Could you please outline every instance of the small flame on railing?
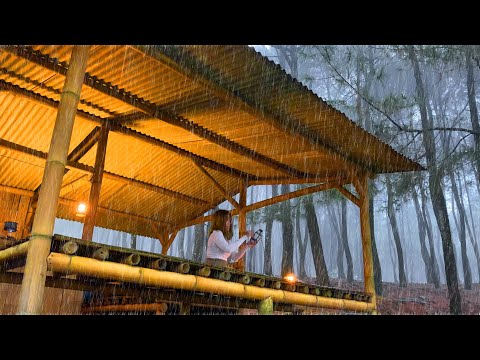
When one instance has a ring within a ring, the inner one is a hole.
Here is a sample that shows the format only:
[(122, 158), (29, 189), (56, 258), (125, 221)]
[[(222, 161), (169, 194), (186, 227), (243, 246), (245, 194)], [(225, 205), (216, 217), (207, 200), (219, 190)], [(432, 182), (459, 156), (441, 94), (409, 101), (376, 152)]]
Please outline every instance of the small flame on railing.
[(294, 273), (290, 273), (286, 275), (285, 274), (284, 278), (287, 282), (291, 283), (295, 283), (297, 279), (297, 278)]

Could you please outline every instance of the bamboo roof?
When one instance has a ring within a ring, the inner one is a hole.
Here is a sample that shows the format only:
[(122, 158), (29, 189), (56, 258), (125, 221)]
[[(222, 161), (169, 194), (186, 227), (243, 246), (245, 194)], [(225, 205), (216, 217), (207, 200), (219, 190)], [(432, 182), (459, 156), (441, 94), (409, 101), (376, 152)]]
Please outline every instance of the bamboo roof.
[[(93, 45), (91, 50), (69, 149), (69, 160), (60, 195), (58, 217), (78, 221), (74, 207), (79, 200), (88, 201), (100, 125), (110, 125), (104, 175), (96, 220), (97, 226), (158, 238), (163, 228), (171, 230), (196, 218), (226, 199), (209, 175), (232, 197), (245, 184), (312, 182), (321, 183), (331, 179), (343, 179), (347, 183), (352, 172), (367, 172), (372, 176), (382, 173), (423, 170), (421, 166), (364, 130), (253, 49), (245, 46), (133, 46)], [(40, 185), (72, 46), (0, 46), (0, 186), (24, 190), (31, 195)]]

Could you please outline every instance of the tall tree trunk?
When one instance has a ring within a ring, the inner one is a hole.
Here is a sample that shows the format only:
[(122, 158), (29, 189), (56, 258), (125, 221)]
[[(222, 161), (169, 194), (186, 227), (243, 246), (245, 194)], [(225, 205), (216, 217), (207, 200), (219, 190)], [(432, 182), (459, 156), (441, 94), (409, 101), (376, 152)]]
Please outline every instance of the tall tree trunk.
[(396, 247), (397, 253), (398, 262), (399, 278), (399, 287), (407, 287), (407, 280), (406, 278), (404, 261), (402, 245), (401, 244), (399, 232), (394, 209), (393, 204), (393, 199), (394, 195), (392, 189), (391, 183), (389, 178), (387, 176), (386, 180), (387, 194), (387, 211), (388, 217), (390, 221), (393, 236)]
[(471, 121), (474, 132), (475, 151), (474, 158), (476, 166), (476, 170), (475, 174), (477, 179), (477, 184), (480, 184), (480, 125), (478, 115), (478, 111), (476, 101), (475, 80), (473, 70), (472, 56), (473, 56), (472, 50), (471, 46), (466, 46), (465, 49), (466, 64), (467, 70), (467, 91), (470, 114)]
[(455, 177), (453, 171), (450, 174), (450, 179), (452, 186), (452, 190), (457, 207), (459, 215), (459, 238), (461, 247), (461, 251), (462, 263), (464, 275), (464, 286), (466, 290), (471, 290), (472, 286), (472, 278), (471, 271), (467, 254), (466, 239), (466, 234), (465, 221), (466, 217), (465, 214), (465, 210), (461, 202), (458, 189), (456, 184)]
[(398, 265), (396, 260), (397, 258), (394, 253), (396, 253), (395, 249), (393, 245), (394, 241), (393, 241), (391, 228), (391, 226), (389, 230), (387, 230), (388, 235), (389, 251), (390, 259), (392, 263), (392, 268), (393, 272), (394, 282), (397, 283), (399, 282), (398, 277)]
[(425, 189), (422, 182), (420, 182), (419, 186), (421, 198), (422, 203), (421, 204), (423, 218), (425, 222), (425, 228), (428, 240), (429, 240), (430, 257), (431, 265), (433, 280), (434, 285), (436, 289), (440, 288), (440, 277), (439, 268), (437, 263), (434, 245), (432, 222), (431, 221), (430, 215), (427, 209), (427, 198)]
[[(265, 208), (265, 239), (264, 262), (264, 274), (269, 275), (273, 275), (272, 264), (272, 257), (271, 250), (272, 234), (273, 222), (275, 218), (275, 212), (278, 206), (272, 205)], [(272, 192), (272, 198), (278, 195), (277, 185), (271, 186)]]
[(186, 239), (187, 235), (187, 231), (186, 228), (182, 228), (178, 233), (178, 257), (185, 259), (185, 255), (184, 246)]
[[(480, 284), (480, 254), (478, 246), (478, 243), (476, 235), (475, 222), (472, 211), (472, 207), (467, 183), (465, 175), (465, 170), (462, 166), (463, 181), (468, 202), (470, 218), (472, 220), (472, 224), (471, 229), (469, 225), (468, 217), (466, 217), (466, 223), (472, 245), (474, 252), (477, 264), (479, 282)], [(463, 193), (460, 194), (460, 199), (463, 204)]]
[(299, 278), (302, 279), (306, 278), (305, 261), (306, 247), (306, 243), (305, 239), (302, 240), (300, 224), (300, 217), (301, 219), (300, 210), (300, 201), (298, 203), (295, 214), (295, 220), (296, 236), (298, 243), (298, 265), (299, 271), (298, 269)]
[(315, 271), (316, 273), (317, 283), (323, 286), (328, 286), (329, 282), (329, 278), (327, 269), (324, 257), (317, 217), (316, 215), (312, 197), (310, 196), (305, 198), (305, 206), (306, 218), (311, 246), (313, 256)]
[(421, 252), (422, 258), (424, 262), (425, 267), (425, 271), (427, 283), (433, 283), (433, 270), (431, 264), (431, 260), (426, 246), (425, 235), (426, 231), (425, 227), (426, 227), (422, 212), (420, 206), (417, 193), (415, 189), (412, 192), (412, 197), (417, 217), (417, 221)]
[(458, 286), (458, 278), (450, 227), (447, 208), (441, 182), (442, 180), (442, 175), (438, 170), (436, 163), (436, 151), (433, 132), (428, 129), (432, 127), (427, 117), (426, 102), (426, 98), (418, 60), (413, 45), (407, 47), (409, 57), (414, 71), (414, 75), (416, 82), (416, 89), (421, 120), (423, 131), (423, 141), (426, 153), (427, 165), (429, 172), (429, 185), (433, 208), (442, 239), (442, 244), (444, 256), (446, 280), (448, 289), (450, 313), (455, 314), (462, 314), (461, 298)]
[[(382, 271), (379, 257), (376, 244), (375, 233), (375, 213), (374, 200), (375, 194), (374, 190), (375, 188), (374, 181), (370, 180), (368, 181), (369, 191), (369, 214), (371, 234), (372, 249), (374, 276), (376, 294), (381, 296), (383, 291), (382, 284)], [(365, 97), (370, 97), (370, 90), (373, 83), (373, 79), (375, 78), (375, 73), (374, 56), (372, 47), (369, 47), (367, 60), (368, 64), (368, 73), (365, 74), (365, 85), (363, 91)], [(371, 116), (371, 110), (370, 106), (364, 106), (365, 129), (369, 132), (377, 135), (373, 129), (373, 122)], [(375, 88), (374, 89), (374, 96), (375, 94)]]
[(341, 279), (345, 279), (345, 275), (343, 263), (344, 252), (342, 239), (341, 238), (340, 227), (337, 218), (333, 209), (334, 205), (329, 203), (326, 207), (330, 222), (330, 225), (337, 237), (337, 250), (336, 259), (338, 278)]
[[(293, 254), (294, 252), (292, 212), (290, 200), (280, 203), (280, 220), (282, 224), (282, 241), (283, 247), (282, 252), (281, 277), (294, 272), (293, 263)], [(281, 193), (285, 194), (290, 192), (288, 184), (281, 184)]]

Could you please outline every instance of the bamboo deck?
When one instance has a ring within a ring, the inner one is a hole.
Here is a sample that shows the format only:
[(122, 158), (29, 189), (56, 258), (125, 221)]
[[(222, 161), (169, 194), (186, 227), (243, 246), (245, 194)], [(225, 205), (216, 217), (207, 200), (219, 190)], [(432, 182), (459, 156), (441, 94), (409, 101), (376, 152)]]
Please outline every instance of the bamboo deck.
[[(187, 280), (192, 277), (196, 278), (213, 279), (220, 282), (210, 288), (194, 289), (179, 284), (160, 286), (111, 275), (99, 276), (91, 274), (71, 271), (54, 271), (47, 278), (47, 286), (81, 290), (86, 291), (88, 295), (85, 299), (82, 308), (82, 313), (114, 312), (131, 313), (163, 313), (167, 310), (158, 304), (169, 304), (170, 313), (183, 313), (177, 307), (194, 306), (198, 308), (220, 309), (236, 311), (241, 308), (256, 309), (259, 301), (249, 296), (231, 296), (228, 291), (218, 290), (221, 288), (238, 285), (248, 287), (255, 292), (255, 288), (269, 289), (283, 293), (313, 295), (313, 298), (337, 299), (351, 303), (368, 303), (371, 299), (369, 294), (357, 291), (308, 284), (301, 281), (292, 284), (279, 277), (241, 271), (231, 268), (212, 267), (202, 263), (175, 257), (86, 241), (61, 235), (53, 235), (50, 256), (67, 257), (93, 260), (97, 266), (125, 265), (127, 270), (134, 268), (141, 272), (155, 270), (154, 274), (178, 274)], [(25, 266), (25, 259), (27, 238), (14, 242), (0, 253), (18, 251), (13, 255), (0, 257), (0, 269), (4, 274), (2, 282), (18, 282), (19, 273), (9, 275), (12, 270)], [(275, 311), (297, 312), (299, 303), (290, 303), (287, 295), (284, 300), (275, 300)]]

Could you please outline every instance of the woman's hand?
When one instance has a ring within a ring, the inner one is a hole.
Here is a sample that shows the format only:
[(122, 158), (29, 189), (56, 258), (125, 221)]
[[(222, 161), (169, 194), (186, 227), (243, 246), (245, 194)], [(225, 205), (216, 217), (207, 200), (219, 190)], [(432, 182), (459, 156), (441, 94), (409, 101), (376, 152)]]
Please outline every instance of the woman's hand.
[(253, 238), (254, 232), (251, 230), (247, 230), (245, 234), (248, 238), (249, 240), (252, 236)]

